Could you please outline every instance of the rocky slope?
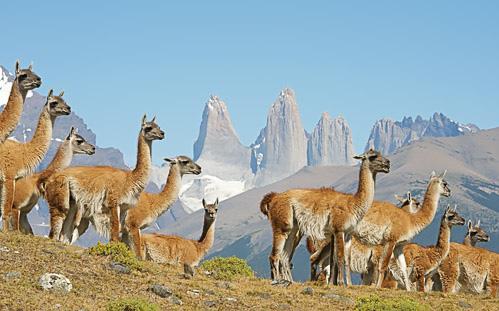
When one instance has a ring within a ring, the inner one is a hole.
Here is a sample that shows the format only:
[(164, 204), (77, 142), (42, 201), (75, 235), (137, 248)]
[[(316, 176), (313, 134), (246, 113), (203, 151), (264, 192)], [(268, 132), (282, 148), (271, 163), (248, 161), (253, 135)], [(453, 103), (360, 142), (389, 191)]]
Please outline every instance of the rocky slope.
[[(376, 188), (376, 199), (394, 201), (393, 194), (402, 194), (409, 190), (421, 198), (426, 188), (428, 178), (432, 170), (441, 171), (448, 169), (447, 177), (452, 193), (451, 198), (441, 200), (441, 210), (447, 203), (458, 204), (458, 209), (466, 218), (481, 219), (483, 226), (491, 235), (491, 241), (499, 240), (499, 184), (496, 179), (499, 173), (499, 128), (473, 134), (455, 137), (425, 138), (401, 149), (390, 157), (392, 168), (391, 173), (378, 176)], [(343, 167), (326, 166), (304, 168), (294, 175), (268, 186), (253, 189), (221, 203), (215, 243), (211, 255), (237, 255), (246, 258), (259, 273), (268, 274), (268, 255), (271, 244), (271, 232), (269, 222), (259, 211), (259, 202), (265, 193), (272, 191), (281, 191), (296, 187), (311, 187), (332, 186), (341, 191), (354, 192), (357, 184), (358, 167)], [(201, 213), (197, 212), (184, 219), (180, 220), (178, 225), (168, 228), (167, 231), (189, 236), (195, 231), (201, 221)], [(306, 250), (299, 248), (296, 257), (294, 272), (299, 279), (308, 278)], [(431, 226), (417, 237), (416, 241), (434, 245), (438, 230), (438, 224), (435, 220)], [(452, 240), (461, 241), (464, 234), (463, 229), (453, 230)], [(499, 252), (499, 244), (492, 242), (482, 246)]]
[(448, 137), (459, 136), (472, 133), (479, 131), (478, 127), (472, 124), (465, 125), (452, 120), (441, 113), (434, 113), (429, 120), (424, 120), (421, 116), (417, 116), (414, 120), (410, 117), (404, 117), (402, 121), (396, 121), (389, 119), (382, 119), (377, 121), (373, 127), (370, 136), (366, 145), (366, 149), (373, 148), (380, 151), (384, 154), (392, 154), (400, 148), (424, 137)]
[[(42, 238), (0, 233), (0, 274), (2, 279), (0, 283), (0, 306), (2, 310), (208, 310), (350, 310), (355, 307), (360, 310), (372, 310), (376, 305), (379, 309), (391, 305), (398, 305), (401, 309), (410, 307), (410, 310), (457, 310), (464, 307), (474, 310), (498, 310), (499, 299), (486, 298), (482, 295), (461, 294), (444, 296), (440, 293), (408, 293), (398, 290), (385, 290), (381, 291), (365, 286), (351, 288), (327, 287), (320, 284), (302, 283), (294, 283), (287, 287), (281, 286), (272, 286), (270, 280), (258, 278), (223, 279), (218, 280), (198, 268), (193, 279), (183, 278), (182, 267), (144, 262), (140, 269), (132, 269), (126, 265), (115, 264), (112, 258), (89, 254), (88, 250), (77, 247), (64, 245)], [(48, 272), (60, 274), (66, 277), (72, 285), (72, 290), (68, 293), (42, 289), (39, 284), (40, 277)], [(125, 308), (123, 304), (130, 301), (139, 302), (142, 308)], [(115, 307), (118, 302), (122, 304), (121, 308)]]

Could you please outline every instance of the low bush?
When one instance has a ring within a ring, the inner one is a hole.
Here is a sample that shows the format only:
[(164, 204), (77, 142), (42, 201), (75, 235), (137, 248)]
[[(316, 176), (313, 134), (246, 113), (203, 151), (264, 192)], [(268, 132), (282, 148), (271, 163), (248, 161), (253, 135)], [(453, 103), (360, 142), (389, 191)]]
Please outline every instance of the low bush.
[(357, 311), (400, 311), (423, 311), (428, 310), (427, 306), (421, 304), (414, 300), (410, 298), (405, 297), (389, 298), (381, 298), (376, 295), (373, 295), (365, 297), (359, 297), (356, 302), (355, 309)]
[(120, 299), (110, 302), (107, 306), (107, 311), (159, 311), (160, 309), (158, 305), (149, 302), (143, 299), (137, 298), (126, 298), (124, 299)]
[(89, 249), (89, 253), (93, 255), (104, 256), (110, 256), (111, 260), (122, 264), (127, 266), (131, 269), (140, 270), (144, 270), (143, 264), (138, 260), (133, 252), (128, 248), (126, 244), (119, 242), (113, 242), (105, 244), (99, 242), (94, 246)]
[(244, 259), (236, 257), (216, 257), (212, 259), (207, 260), (202, 263), (200, 267), (204, 270), (210, 272), (212, 277), (218, 280), (230, 281), (242, 278), (249, 278), (254, 276), (254, 272)]

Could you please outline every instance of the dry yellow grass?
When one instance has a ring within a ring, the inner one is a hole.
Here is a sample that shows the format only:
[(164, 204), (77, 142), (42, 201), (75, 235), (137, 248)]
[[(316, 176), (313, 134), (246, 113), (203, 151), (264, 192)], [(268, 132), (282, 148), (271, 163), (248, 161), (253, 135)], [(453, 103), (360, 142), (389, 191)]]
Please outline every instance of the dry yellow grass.
[[(438, 310), (460, 310), (467, 303), (472, 310), (499, 310), (499, 300), (477, 295), (445, 295), (441, 293), (408, 293), (398, 290), (377, 290), (367, 287), (357, 287), (345, 288), (333, 287), (327, 288), (321, 285), (296, 283), (286, 288), (273, 286), (268, 279), (247, 279), (229, 282), (215, 280), (198, 270), (193, 279), (188, 280), (183, 277), (181, 267), (162, 266), (151, 263), (144, 263), (145, 271), (134, 271), (129, 274), (118, 274), (109, 268), (109, 258), (89, 254), (87, 249), (71, 246), (67, 246), (39, 237), (31, 237), (12, 233), (6, 234), (0, 233), (0, 310), (57, 310), (89, 310), (105, 310), (110, 301), (120, 298), (139, 298), (159, 305), (161, 310), (171, 309), (194, 310), (212, 309), (217, 310), (351, 310), (359, 297), (377, 295), (383, 299), (413, 299), (425, 309)], [(73, 285), (73, 290), (67, 295), (43, 291), (38, 286), (38, 278), (45, 272), (60, 273), (69, 278)], [(169, 299), (162, 298), (147, 290), (151, 284), (161, 284), (167, 286), (183, 302), (182, 306), (172, 304)], [(21, 276), (17, 279), (7, 281), (3, 279), (6, 272), (20, 271)], [(308, 295), (303, 293), (304, 287), (311, 287), (314, 294)], [(192, 293), (193, 289), (200, 294)]]

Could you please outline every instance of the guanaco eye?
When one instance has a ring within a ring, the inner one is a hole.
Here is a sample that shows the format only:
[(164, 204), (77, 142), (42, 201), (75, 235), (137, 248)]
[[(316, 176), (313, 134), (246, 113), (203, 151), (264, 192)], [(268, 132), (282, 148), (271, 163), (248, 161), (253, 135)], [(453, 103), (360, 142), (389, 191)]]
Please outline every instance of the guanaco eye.
[(152, 127), (145, 127), (144, 131), (146, 132), (150, 132), (152, 129)]
[(57, 102), (55, 101), (51, 102), (50, 102), (49, 106), (50, 104), (50, 108), (55, 108), (57, 106)]

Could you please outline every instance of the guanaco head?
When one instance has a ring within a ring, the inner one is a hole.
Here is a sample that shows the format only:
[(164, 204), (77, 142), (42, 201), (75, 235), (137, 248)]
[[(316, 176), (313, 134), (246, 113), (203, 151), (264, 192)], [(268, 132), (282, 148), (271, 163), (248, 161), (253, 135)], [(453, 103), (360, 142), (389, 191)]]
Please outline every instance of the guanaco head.
[(399, 207), (408, 212), (409, 212), (413, 213), (418, 211), (421, 206), (421, 203), (417, 199), (413, 197), (410, 191), (408, 191), (405, 197), (400, 196), (395, 194), (395, 198), (399, 201)]
[(448, 197), (451, 195), (451, 191), (446, 180), (444, 178), (446, 174), (447, 170), (444, 171), (444, 172), (437, 176), (435, 172), (433, 171), (430, 176), (429, 186), (428, 189), (432, 188), (437, 191), (442, 195), (446, 197)]
[(217, 214), (219, 202), (218, 197), (216, 200), (213, 204), (207, 204), (204, 198), (203, 198), (202, 202), (205, 212), (205, 219), (215, 220)]
[(46, 103), (45, 106), (48, 110), (51, 116), (54, 117), (65, 115), (69, 115), (71, 112), (71, 108), (65, 101), (62, 97), (64, 94), (63, 90), (59, 95), (55, 95), (54, 96), (52, 88), (48, 94), (46, 99)]
[(362, 160), (362, 162), (367, 161), (369, 162), (369, 168), (372, 173), (375, 174), (379, 172), (385, 173), (389, 173), (390, 169), (390, 160), (382, 156), (380, 152), (373, 150), (375, 149), (371, 149), (366, 152), (360, 155), (354, 156), (355, 160), (356, 159)]
[(157, 117), (153, 117), (152, 121), (147, 121), (146, 119), (146, 115), (144, 114), (142, 121), (141, 130), (143, 135), (145, 139), (149, 141), (156, 140), (161, 140), (163, 139), (165, 135), (164, 131), (161, 130), (159, 126), (155, 121)]
[(41, 78), (36, 74), (32, 71), (32, 65), (29, 65), (29, 67), (25, 69), (21, 69), (19, 61), (17, 61), (15, 67), (16, 80), (17, 80), (19, 87), (22, 91), (26, 91), (34, 89), (40, 87), (42, 83)]
[(488, 242), (490, 239), (489, 235), (481, 228), (480, 227), (480, 219), (473, 227), (472, 221), (468, 219), (468, 228), (466, 236), (469, 236), (473, 242)]
[(180, 175), (189, 174), (199, 175), (201, 172), (201, 167), (190, 158), (186, 156), (181, 155), (176, 157), (172, 159), (168, 158), (164, 158), (165, 161), (169, 162), (171, 166), (176, 165), (178, 165), (180, 170)]
[(91, 155), (95, 154), (95, 150), (96, 150), (95, 146), (87, 142), (83, 137), (78, 134), (76, 129), (72, 126), (69, 134), (66, 139), (67, 140), (71, 142), (73, 154), (84, 154)]
[(465, 223), (465, 219), (458, 214), (456, 210), (457, 206), (456, 204), (452, 210), (449, 204), (446, 209), (443, 216), (444, 217), (444, 221), (448, 223), (450, 225), (448, 226), (459, 225), (464, 225)]

